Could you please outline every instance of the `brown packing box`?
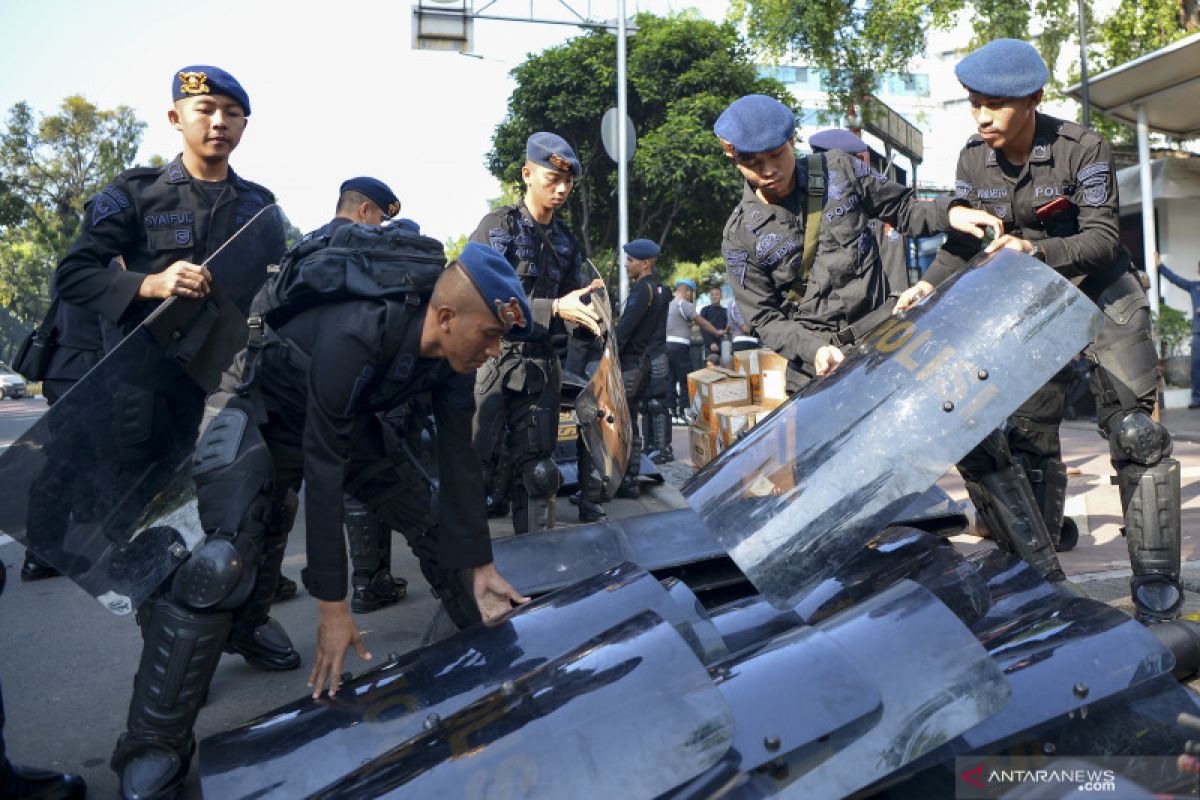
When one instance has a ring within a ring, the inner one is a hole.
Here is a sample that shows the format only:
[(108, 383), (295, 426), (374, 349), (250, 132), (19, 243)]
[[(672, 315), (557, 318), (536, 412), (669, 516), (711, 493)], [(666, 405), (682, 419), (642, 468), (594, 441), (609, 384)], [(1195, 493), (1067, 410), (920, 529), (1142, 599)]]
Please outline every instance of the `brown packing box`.
[(720, 374), (716, 370), (708, 368), (703, 368), (688, 374), (687, 378), (688, 400), (693, 419), (699, 419), (701, 412), (701, 401), (698, 388), (699, 382), (714, 379)]
[(715, 430), (714, 410), (718, 408), (751, 404), (749, 380), (744, 376), (723, 368), (709, 368), (689, 374), (689, 388), (694, 387), (695, 396), (692, 407), (697, 413), (697, 419), (709, 427)]
[(689, 426), (690, 456), (694, 469), (698, 469), (704, 466), (714, 459), (718, 452), (718, 438), (715, 431), (703, 425), (694, 423)]
[(733, 352), (733, 367), (734, 371), (746, 377), (750, 383), (752, 402), (759, 403), (761, 396), (761, 377), (760, 352), (770, 352), (757, 349)]
[(719, 446), (723, 450), (731, 446), (736, 440), (739, 434), (754, 427), (760, 417), (765, 417), (771, 410), (760, 406), (736, 406), (716, 409), (715, 414), (717, 422), (718, 440)]
[(758, 404), (770, 407), (776, 407), (788, 399), (787, 390), (787, 371), (788, 363), (785, 358), (769, 350), (759, 350), (759, 359), (761, 387)]

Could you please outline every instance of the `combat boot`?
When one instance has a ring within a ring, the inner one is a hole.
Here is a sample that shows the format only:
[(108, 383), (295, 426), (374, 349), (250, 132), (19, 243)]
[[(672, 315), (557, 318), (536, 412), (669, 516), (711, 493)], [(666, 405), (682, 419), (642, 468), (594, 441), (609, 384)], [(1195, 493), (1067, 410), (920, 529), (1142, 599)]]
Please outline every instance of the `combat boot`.
[(38, 798), (42, 800), (82, 800), (87, 794), (86, 782), (78, 775), (13, 764), (4, 760), (0, 765), (0, 797), (9, 798)]
[(356, 613), (369, 613), (400, 602), (407, 596), (407, 581), (402, 578), (396, 579), (386, 570), (381, 570), (370, 576), (362, 576), (357, 574), (353, 576), (353, 592), (351, 602), (351, 610)]
[(638, 478), (626, 475), (622, 480), (620, 485), (616, 491), (615, 495), (617, 498), (630, 499), (639, 499), (640, 495), (640, 488)]
[(606, 510), (602, 504), (582, 500), (579, 504), (579, 521), (582, 523), (594, 523), (606, 520), (608, 518)]
[(250, 634), (245, 634), (242, 628), (235, 628), (225, 647), (225, 652), (240, 655), (254, 668), (265, 671), (291, 671), (300, 667), (301, 659), (285, 630), (274, 618), (268, 618), (267, 622), (257, 626)]
[(27, 549), (24, 562), (20, 571), (20, 577), (22, 582), (38, 581), (56, 577), (61, 574), (59, 570), (43, 561)]

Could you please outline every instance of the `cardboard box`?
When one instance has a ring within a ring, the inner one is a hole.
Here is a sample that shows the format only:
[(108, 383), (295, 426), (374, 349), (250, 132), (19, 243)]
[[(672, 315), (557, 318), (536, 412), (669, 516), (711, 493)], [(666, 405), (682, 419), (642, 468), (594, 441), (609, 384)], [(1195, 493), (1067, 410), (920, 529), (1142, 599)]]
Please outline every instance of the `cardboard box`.
[(690, 456), (694, 469), (699, 469), (713, 460), (718, 453), (718, 440), (716, 431), (700, 424), (693, 424), (689, 426)]
[[(764, 399), (772, 400), (776, 406), (786, 400), (786, 382), (787, 360), (770, 350), (759, 349), (741, 351), (734, 353), (734, 370), (747, 378), (751, 385), (752, 402), (756, 405), (764, 404)], [(768, 386), (764, 392), (764, 380)]]
[(699, 419), (700, 415), (700, 398), (698, 388), (699, 381), (709, 380), (714, 379), (719, 373), (707, 367), (688, 373), (687, 380), (688, 400), (693, 419)]
[(722, 451), (732, 445), (740, 434), (754, 427), (760, 417), (764, 417), (769, 413), (769, 409), (754, 405), (718, 408), (714, 413), (717, 421), (718, 443)]
[(749, 382), (747, 377), (722, 368), (709, 368), (689, 374), (689, 391), (694, 390), (692, 407), (697, 419), (715, 431), (716, 424), (713, 412), (718, 408), (733, 406), (750, 405), (752, 401)]

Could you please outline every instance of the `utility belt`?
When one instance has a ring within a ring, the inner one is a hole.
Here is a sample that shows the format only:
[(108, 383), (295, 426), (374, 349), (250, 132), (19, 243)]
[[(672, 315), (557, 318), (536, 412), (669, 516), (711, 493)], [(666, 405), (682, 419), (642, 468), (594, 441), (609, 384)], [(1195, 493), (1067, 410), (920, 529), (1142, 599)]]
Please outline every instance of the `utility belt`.
[(691, 345), (690, 339), (682, 337), (672, 336), (666, 336), (666, 342), (674, 344), (679, 344), (687, 346)]
[(736, 335), (732, 337), (732, 342), (742, 342), (757, 343), (760, 341), (758, 337), (747, 335)]

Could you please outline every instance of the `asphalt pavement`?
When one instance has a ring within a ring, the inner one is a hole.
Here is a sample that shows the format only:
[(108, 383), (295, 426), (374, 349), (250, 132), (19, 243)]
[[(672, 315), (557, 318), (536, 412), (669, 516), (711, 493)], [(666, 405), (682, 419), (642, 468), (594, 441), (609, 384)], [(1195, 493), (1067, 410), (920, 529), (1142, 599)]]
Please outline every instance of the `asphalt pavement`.
[[(0, 558), (9, 570), (9, 585), (0, 602), (0, 674), (8, 720), (5, 732), (11, 758), (18, 762), (78, 772), (86, 777), (94, 797), (115, 797), (117, 783), (106, 762), (123, 726), (141, 641), (134, 618), (114, 616), (64, 578), (25, 584), (17, 578), (24, 550), (20, 545), (0, 535)], [(1108, 479), (1107, 447), (1091, 422), (1077, 421), (1063, 425), (1064, 457), (1071, 471), (1068, 510), (1081, 526), (1080, 545), (1060, 558), (1071, 580), (1089, 595), (1128, 610), (1128, 560), (1120, 530), (1119, 498)], [(302, 590), (299, 597), (275, 607), (273, 613), (291, 634), (305, 665), (291, 674), (253, 671), (240, 657), (225, 655), (215, 676), (207, 704), (195, 725), (198, 739), (236, 725), (304, 695), (315, 644), (316, 605)], [(409, 580), (409, 597), (395, 607), (359, 617), (369, 649), (379, 658), (416, 647), (437, 606), (408, 551), (402, 544), (394, 549), (393, 572)], [(1193, 588), (1184, 611), (1200, 614), (1200, 411), (1167, 410), (1164, 421), (1176, 434), (1175, 456), (1182, 462), (1185, 581)], [(621, 517), (678, 507), (684, 502), (676, 487), (691, 474), (691, 465), (685, 460), (663, 466), (666, 484), (647, 483), (641, 500), (617, 500), (607, 506), (612, 517)], [(0, 447), (7, 446), (45, 410), (43, 400), (0, 401)], [(285, 575), (297, 580), (304, 562), (303, 507), (284, 564)], [(952, 471), (940, 483), (956, 500), (967, 501), (960, 482)], [(965, 552), (993, 545), (966, 533), (954, 539)], [(673, 429), (675, 453), (685, 457), (689, 450), (686, 428)], [(560, 498), (559, 523), (569, 524), (576, 519), (576, 509)], [(200, 797), (197, 771), (193, 768), (184, 798)], [(370, 666), (350, 654), (345, 668), (357, 672)], [(494, 520), (494, 536), (511, 530), (505, 521)]]

